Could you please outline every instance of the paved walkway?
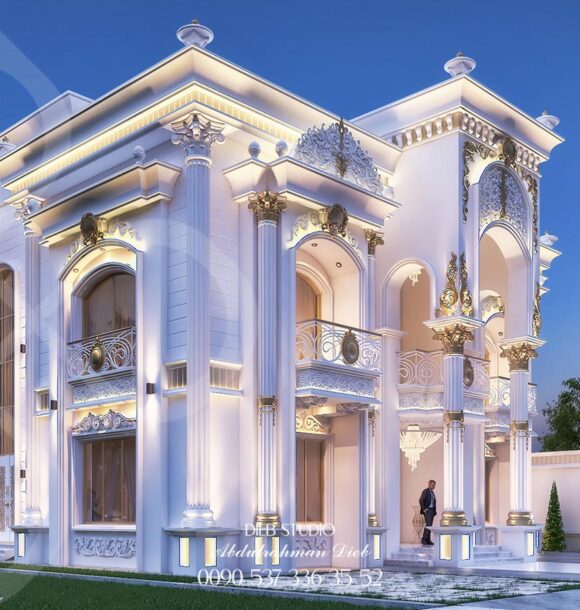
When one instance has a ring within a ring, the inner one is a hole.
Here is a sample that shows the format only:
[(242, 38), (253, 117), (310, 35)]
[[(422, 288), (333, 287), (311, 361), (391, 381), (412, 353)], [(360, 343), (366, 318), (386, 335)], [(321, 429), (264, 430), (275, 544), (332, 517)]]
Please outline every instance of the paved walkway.
[(476, 602), (454, 606), (454, 610), (479, 608), (481, 610), (578, 610), (580, 607), (580, 590), (571, 590), (546, 594), (530, 595), (508, 599)]

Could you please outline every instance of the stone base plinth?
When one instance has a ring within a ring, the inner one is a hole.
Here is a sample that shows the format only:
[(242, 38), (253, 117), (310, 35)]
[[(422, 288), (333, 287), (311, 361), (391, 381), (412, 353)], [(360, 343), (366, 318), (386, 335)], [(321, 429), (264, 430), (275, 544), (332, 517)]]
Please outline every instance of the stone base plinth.
[(504, 526), (498, 528), (499, 543), (503, 550), (511, 551), (514, 556), (518, 557), (522, 557), (524, 561), (536, 561), (540, 542), (540, 533), (544, 525), (522, 525)]
[(479, 526), (432, 526), (428, 528), (434, 535), (435, 539), (434, 544), (435, 544), (433, 561), (435, 566), (461, 567), (473, 565), (474, 557), (475, 533), (482, 528)]

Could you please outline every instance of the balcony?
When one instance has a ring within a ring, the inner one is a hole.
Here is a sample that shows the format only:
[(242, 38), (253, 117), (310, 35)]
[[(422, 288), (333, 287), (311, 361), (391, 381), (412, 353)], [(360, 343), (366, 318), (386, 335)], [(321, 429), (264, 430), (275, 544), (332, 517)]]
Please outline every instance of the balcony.
[(378, 334), (319, 319), (312, 319), (298, 323), (296, 329), (296, 395), (303, 404), (348, 403), (373, 404), (379, 402), (375, 399), (377, 378), (381, 376), (381, 338)]
[(66, 354), (68, 380), (72, 388), (73, 398), (73, 406), (84, 406), (115, 401), (134, 399), (135, 393), (136, 339), (136, 327), (128, 327), (75, 341), (67, 345)]
[[(443, 373), (443, 351), (412, 350), (407, 352), (399, 352), (398, 357), (398, 364), (399, 382), (397, 386), (399, 393), (399, 411), (421, 412), (430, 411), (434, 412), (443, 410), (443, 392), (444, 388)], [(489, 394), (489, 388), (488, 361), (474, 356), (466, 356), (464, 360), (464, 412), (479, 415), (484, 415), (484, 404)]]
[[(490, 389), (489, 398), (486, 405), (486, 414), (489, 418), (485, 429), (490, 433), (506, 433), (509, 429), (511, 417), (510, 412), (511, 397), (510, 392), (510, 382), (509, 378), (500, 376), (490, 378)], [(537, 389), (536, 384), (528, 383), (528, 408), (530, 416), (534, 417), (537, 413)]]

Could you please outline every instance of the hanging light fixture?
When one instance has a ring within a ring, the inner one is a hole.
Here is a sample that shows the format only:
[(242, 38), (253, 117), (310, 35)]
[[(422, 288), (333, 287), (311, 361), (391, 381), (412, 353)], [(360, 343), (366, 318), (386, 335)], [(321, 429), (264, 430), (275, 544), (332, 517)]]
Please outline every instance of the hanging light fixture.
[(409, 424), (406, 431), (400, 432), (400, 447), (408, 461), (412, 472), (416, 469), (421, 457), (425, 450), (437, 441), (442, 436), (441, 432), (421, 431), (418, 424)]

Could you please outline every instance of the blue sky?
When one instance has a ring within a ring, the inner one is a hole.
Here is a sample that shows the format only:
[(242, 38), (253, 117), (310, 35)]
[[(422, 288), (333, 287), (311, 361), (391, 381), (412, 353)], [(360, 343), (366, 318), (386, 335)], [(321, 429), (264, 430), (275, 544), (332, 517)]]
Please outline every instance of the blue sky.
[(565, 252), (549, 272), (551, 292), (543, 299), (543, 336), (547, 341), (535, 366), (535, 379), (540, 385), (540, 402), (556, 397), (562, 379), (580, 375), (580, 330), (577, 315), (580, 305), (578, 265), (580, 258), (580, 221), (575, 182), (579, 172), (580, 120), (578, 108), (580, 43), (580, 3), (573, 0), (554, 0), (549, 3), (536, 0), (366, 0), (220, 1), (151, 0), (27, 2), (0, 1), (0, 131), (67, 88), (95, 98), (181, 47), (174, 34), (177, 28), (195, 18), (212, 28), (216, 36), (210, 50), (336, 113), (351, 118), (447, 78), (441, 65), (459, 49), (479, 62), (473, 76), (535, 117), (545, 108), (562, 119), (558, 131), (568, 140), (554, 151), (551, 161), (542, 167), (541, 200), (541, 228), (559, 236), (557, 247)]

